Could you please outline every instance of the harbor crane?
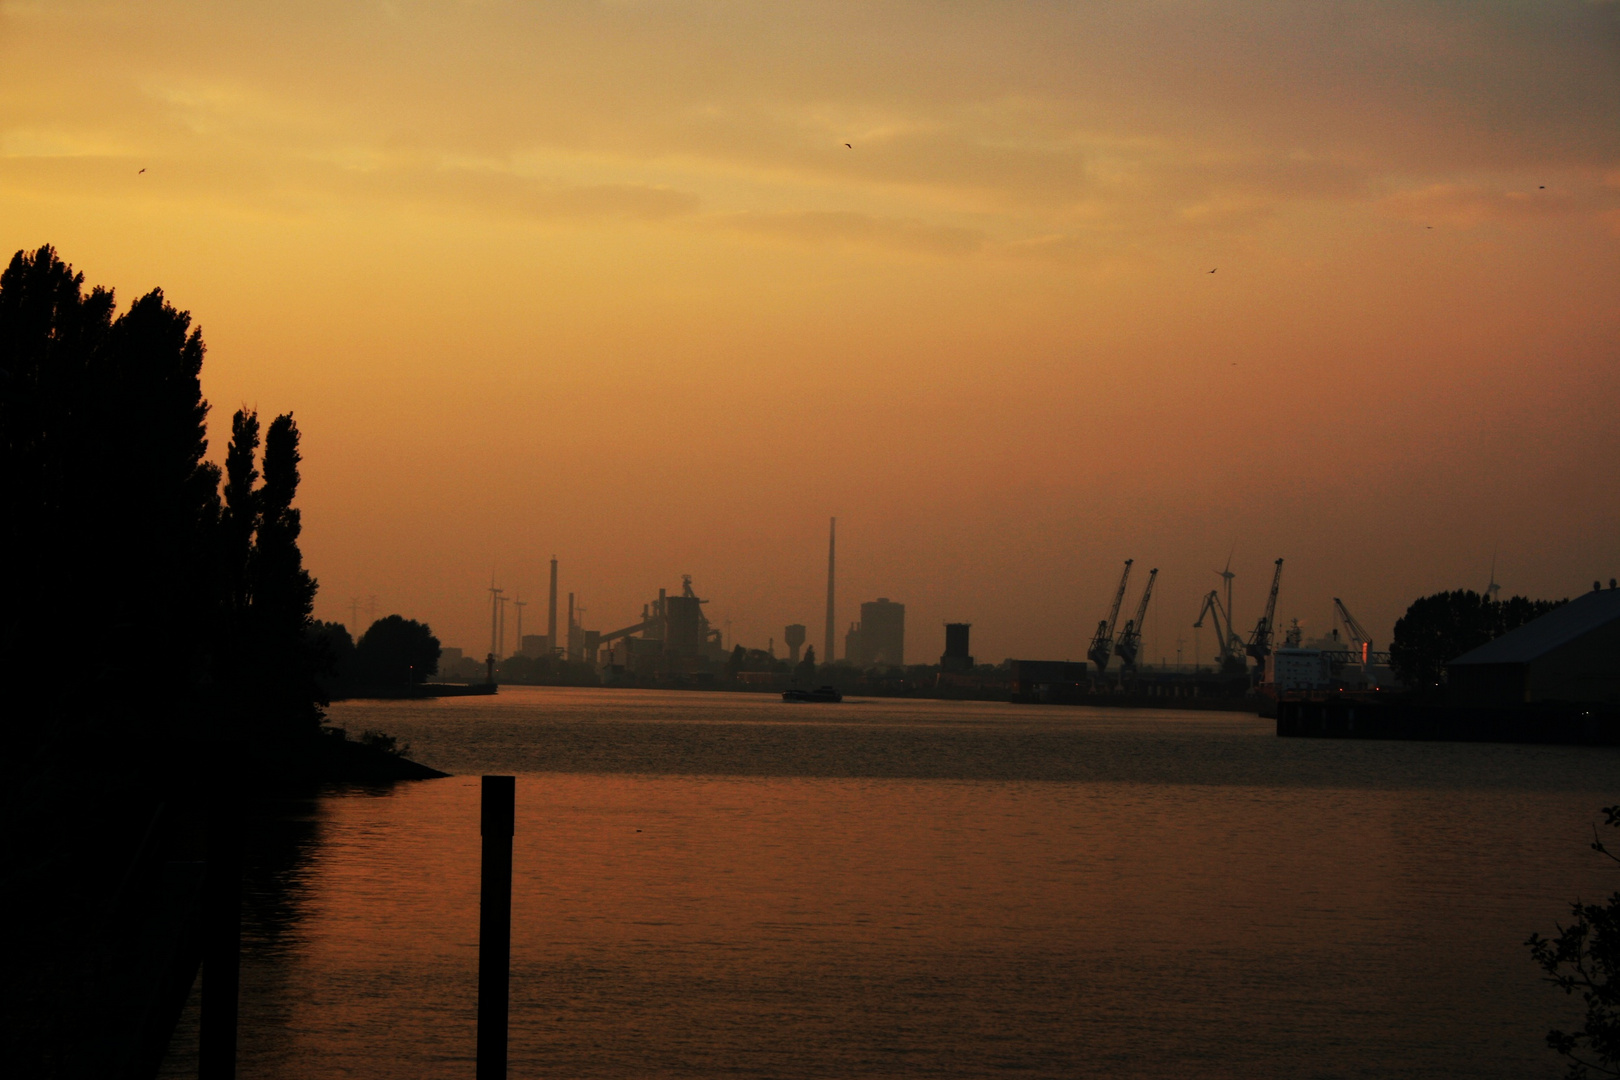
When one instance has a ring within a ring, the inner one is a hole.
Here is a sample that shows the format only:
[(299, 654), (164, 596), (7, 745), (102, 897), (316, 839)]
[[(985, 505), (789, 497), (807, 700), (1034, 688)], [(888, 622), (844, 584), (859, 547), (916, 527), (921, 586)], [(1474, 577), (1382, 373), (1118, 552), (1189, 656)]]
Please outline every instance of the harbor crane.
[(1204, 598), (1199, 617), (1193, 625), (1195, 629), (1202, 628), (1206, 615), (1213, 619), (1222, 673), (1241, 673), (1243, 646), (1242, 640), (1232, 628), (1231, 620), (1222, 606), (1218, 590), (1211, 590)]
[(1256, 663), (1257, 667), (1263, 672), (1266, 658), (1272, 651), (1271, 643), (1272, 639), (1276, 606), (1278, 597), (1283, 559), (1278, 557), (1275, 562), (1274, 575), (1266, 606), (1251, 635), (1245, 651)]
[[(1321, 655), (1328, 662), (1335, 677), (1348, 665), (1360, 665), (1363, 670), (1389, 666), (1391, 660), (1389, 652), (1373, 652), (1371, 638), (1363, 626), (1348, 610), (1341, 599), (1334, 597), (1335, 618), (1344, 625), (1349, 649), (1324, 650)], [(1338, 629), (1334, 628), (1334, 636), (1338, 637)]]
[(1355, 650), (1361, 653), (1362, 662), (1366, 662), (1371, 651), (1372, 643), (1370, 636), (1359, 622), (1348, 610), (1340, 598), (1335, 597), (1333, 601), (1337, 615), (1343, 624)]
[(1155, 568), (1150, 570), (1150, 575), (1133, 619), (1128, 620), (1113, 650), (1120, 658), (1123, 671), (1134, 671), (1141, 641), (1142, 628), (1158, 570)]
[(1124, 570), (1110, 610), (1109, 616), (1099, 622), (1097, 630), (1087, 654), (1088, 658), (1096, 665), (1099, 675), (1105, 671), (1114, 650), (1114, 630), (1125, 593), (1133, 560), (1128, 558), (1124, 564)]

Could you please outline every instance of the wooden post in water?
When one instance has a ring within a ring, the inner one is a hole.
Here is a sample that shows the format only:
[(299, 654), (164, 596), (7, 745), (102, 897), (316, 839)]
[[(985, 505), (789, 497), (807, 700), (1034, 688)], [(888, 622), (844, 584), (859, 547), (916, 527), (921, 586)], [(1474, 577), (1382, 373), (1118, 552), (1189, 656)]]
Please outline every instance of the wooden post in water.
[(476, 1080), (505, 1080), (507, 1075), (512, 870), (515, 796), (515, 777), (487, 775), (482, 777), (481, 814), (482, 857), (480, 907), (479, 968)]
[(209, 813), (203, 906), (203, 980), (199, 1040), (199, 1080), (234, 1080), (236, 1073), (241, 923), (241, 842), (238, 797), (221, 783), (213, 793)]

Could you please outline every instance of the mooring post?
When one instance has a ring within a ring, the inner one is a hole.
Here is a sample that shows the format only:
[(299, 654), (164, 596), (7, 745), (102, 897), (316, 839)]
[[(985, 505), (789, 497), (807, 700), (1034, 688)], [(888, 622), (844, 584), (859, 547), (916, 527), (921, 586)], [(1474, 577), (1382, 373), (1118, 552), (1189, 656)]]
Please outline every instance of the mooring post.
[(199, 1038), (199, 1080), (234, 1080), (236, 1072), (241, 930), (241, 824), (237, 795), (221, 782), (212, 793), (209, 809), (203, 907), (203, 982)]
[(482, 777), (481, 814), (482, 857), (480, 907), (479, 972), (476, 1080), (505, 1080), (507, 1075), (512, 868), (515, 794), (515, 777), (488, 775)]

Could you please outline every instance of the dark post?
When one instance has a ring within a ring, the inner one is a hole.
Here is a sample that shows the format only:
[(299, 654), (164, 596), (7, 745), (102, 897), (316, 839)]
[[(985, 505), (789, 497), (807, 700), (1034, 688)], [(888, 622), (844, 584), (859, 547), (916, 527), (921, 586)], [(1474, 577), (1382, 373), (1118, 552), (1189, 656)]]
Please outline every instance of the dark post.
[(505, 1080), (507, 1073), (512, 865), (514, 824), (515, 780), (513, 776), (483, 776), (482, 781), (481, 839), (482, 844), (476, 1080)]
[(221, 785), (213, 794), (209, 814), (203, 908), (203, 982), (199, 1039), (199, 1080), (234, 1080), (236, 1069), (240, 951), (241, 869), (239, 812), (234, 794)]

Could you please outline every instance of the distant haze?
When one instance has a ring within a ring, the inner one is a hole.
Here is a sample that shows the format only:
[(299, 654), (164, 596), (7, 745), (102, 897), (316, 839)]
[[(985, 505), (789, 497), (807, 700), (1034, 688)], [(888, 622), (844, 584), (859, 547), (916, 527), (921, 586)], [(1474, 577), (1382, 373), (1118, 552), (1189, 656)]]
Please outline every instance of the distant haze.
[(839, 517), (839, 634), (879, 594), (907, 604), (907, 659), (936, 660), (946, 621), (972, 621), (974, 654), (1080, 659), (1129, 556), (1134, 600), (1151, 566), (1161, 571), (1143, 659), (1192, 657), (1198, 603), (1232, 550), (1239, 627), (1253, 626), (1275, 557), (1286, 557), (1280, 615), (1322, 633), (1339, 595), (1382, 644), (1411, 598), (1448, 587), (1485, 588), (1494, 554), (1504, 594), (1565, 597), (1620, 569), (1620, 3), (1452, 5), (542, 4), (231, 5), (0, 4), (0, 236), (9, 251), (46, 243), (124, 302), (157, 284), (203, 328), (216, 458), (238, 404), (294, 414), (304, 435), (305, 560), (322, 584), (317, 616), (351, 622), (350, 597), (429, 622), (444, 642), (483, 655), (490, 579), (526, 599), (525, 632), (543, 633), (549, 556), (597, 629), (617, 629), (685, 571), (738, 642), (761, 647), (798, 621), (821, 652), (828, 516)]

